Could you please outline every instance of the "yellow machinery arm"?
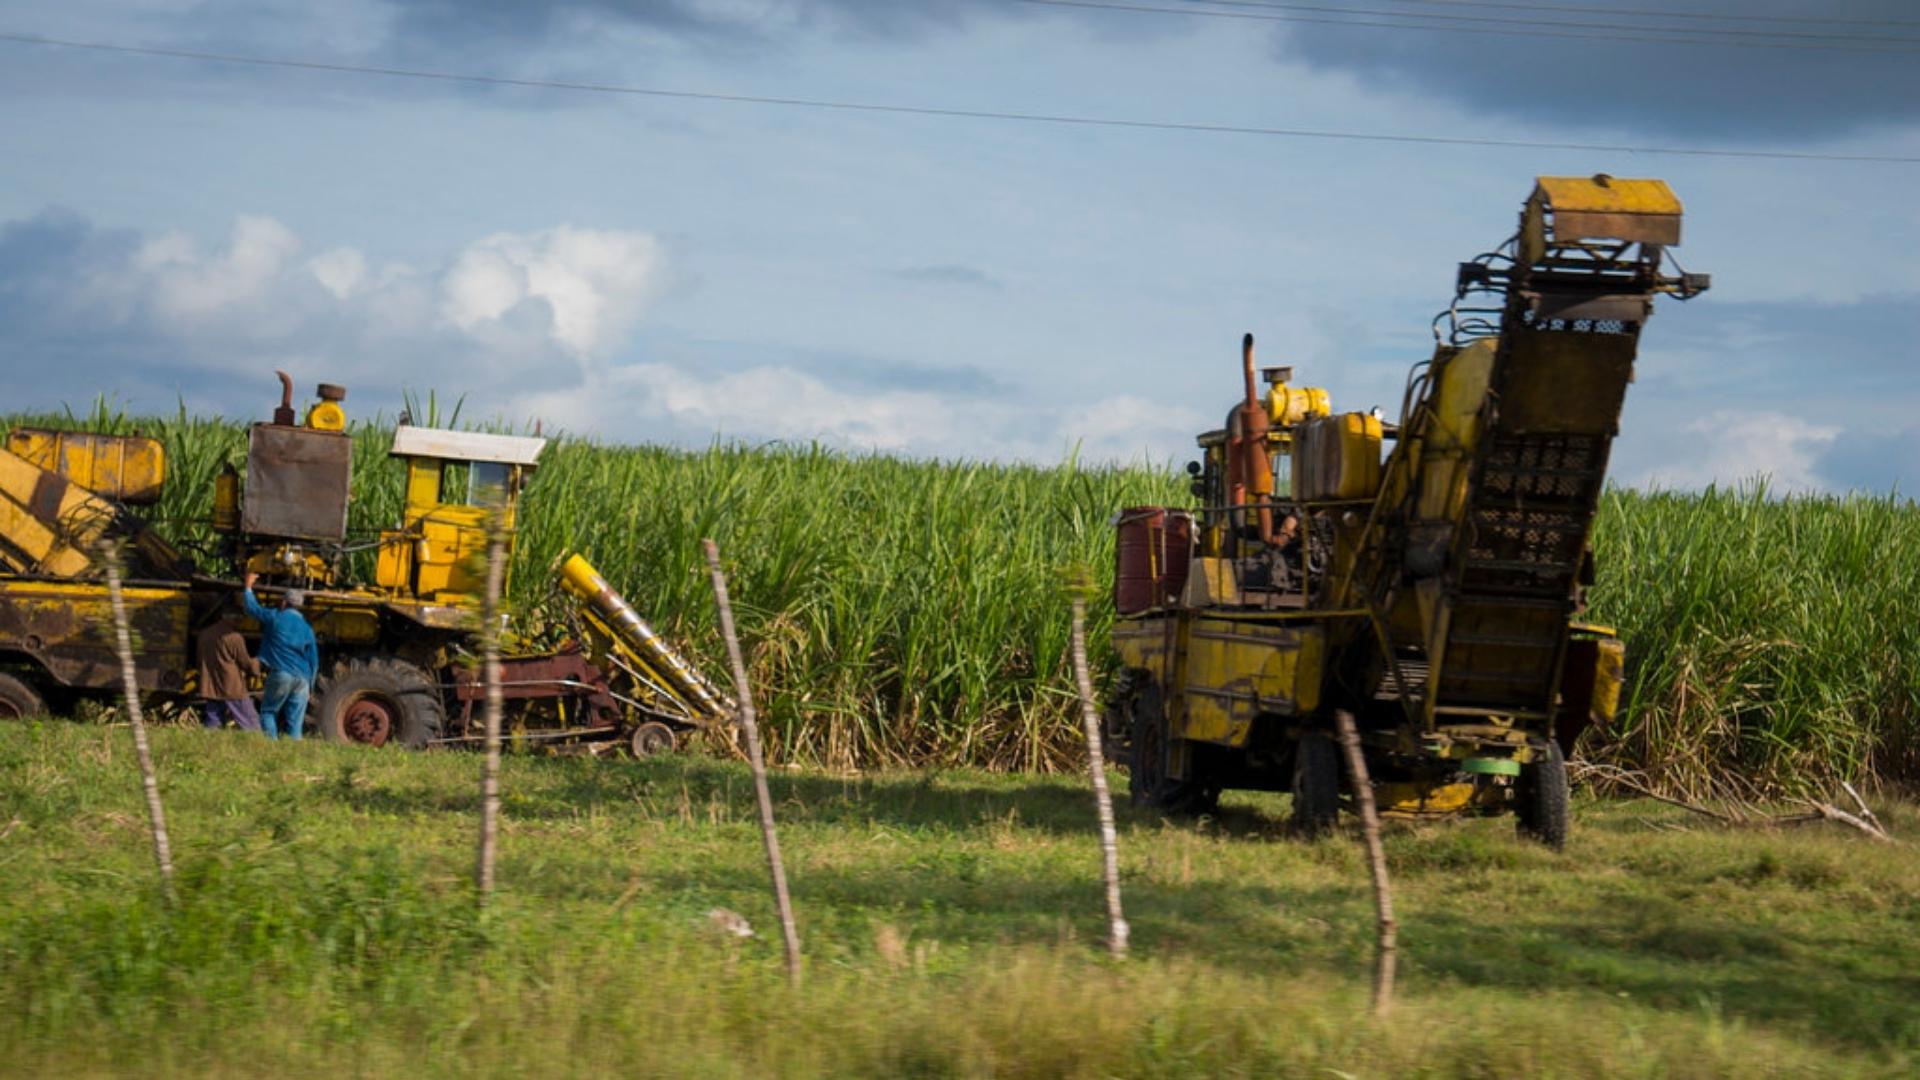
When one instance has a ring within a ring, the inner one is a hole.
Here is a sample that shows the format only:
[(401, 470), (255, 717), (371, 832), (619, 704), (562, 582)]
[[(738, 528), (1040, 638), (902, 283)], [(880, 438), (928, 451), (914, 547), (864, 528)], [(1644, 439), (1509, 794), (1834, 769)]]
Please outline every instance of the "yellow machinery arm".
[(119, 499), (152, 501), (164, 478), (164, 457), (158, 441), (134, 436), (95, 436), (17, 428), (0, 451), (0, 569), (31, 576), (69, 578), (89, 577), (96, 571), (94, 546), (105, 537), (130, 539), (133, 549), (132, 576), (183, 579), (193, 576), (190, 562), (150, 530)]
[(627, 675), (638, 692), (637, 697), (653, 710), (700, 727), (730, 719), (735, 708), (734, 702), (714, 686), (694, 665), (665, 641), (581, 554), (573, 554), (563, 563), (559, 578), (564, 589), (579, 601), (578, 611), (590, 632), (591, 658)]
[(1429, 365), (1414, 380), (1398, 446), (1390, 457), (1366, 548), (1353, 575), (1361, 590), (1346, 602), (1375, 611), (1384, 644), (1404, 667), (1391, 680), (1425, 726), (1493, 714), (1541, 722), (1551, 717), (1581, 586), (1583, 561), (1639, 339), (1657, 294), (1689, 298), (1708, 288), (1706, 275), (1663, 273), (1667, 248), (1680, 240), (1681, 204), (1664, 182), (1597, 177), (1540, 179), (1522, 212), (1518, 234), (1505, 248), (1461, 265), (1455, 301), (1441, 319), (1451, 324)]

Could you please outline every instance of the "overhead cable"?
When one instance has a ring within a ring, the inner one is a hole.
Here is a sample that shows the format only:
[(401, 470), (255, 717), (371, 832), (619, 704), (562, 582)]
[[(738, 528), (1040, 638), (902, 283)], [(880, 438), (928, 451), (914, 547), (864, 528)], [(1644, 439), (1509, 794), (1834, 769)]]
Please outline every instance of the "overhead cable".
[(1342, 141), (1692, 157), (1920, 165), (1920, 156), (1583, 143), (1385, 133), (1134, 119), (743, 94), (499, 76), (323, 61), (261, 57), (172, 48), (137, 46), (0, 32), (0, 42), (261, 67), (363, 75), (453, 83), (854, 112), (1109, 128)]
[[(1321, 11), (1329, 14), (1280, 14), (1267, 11), (1219, 10), (1200, 7), (1170, 7), (1145, 3), (1124, 3), (1111, 0), (1014, 0), (1021, 3), (1053, 7), (1141, 14), (1351, 27), (1365, 29), (1594, 41), (1616, 41), (1650, 44), (1899, 55), (1920, 54), (1920, 49), (1902, 44), (1920, 39), (1891, 39), (1890, 47), (1810, 41), (1765, 40), (1758, 41), (1702, 35), (1735, 32), (1680, 29), (1647, 32), (1649, 28), (1613, 27), (1633, 33), (1511, 28), (1602, 25), (1491, 19), (1483, 21), (1511, 24), (1502, 26), (1460, 25), (1395, 21), (1363, 21), (1330, 13), (1392, 19), (1429, 19), (1448, 18), (1478, 22), (1482, 20), (1465, 17), (1418, 15), (1414, 13), (1298, 5), (1291, 5), (1286, 10)], [(1202, 0), (1226, 4), (1234, 0)], [(1662, 32), (1681, 36), (1658, 36)]]

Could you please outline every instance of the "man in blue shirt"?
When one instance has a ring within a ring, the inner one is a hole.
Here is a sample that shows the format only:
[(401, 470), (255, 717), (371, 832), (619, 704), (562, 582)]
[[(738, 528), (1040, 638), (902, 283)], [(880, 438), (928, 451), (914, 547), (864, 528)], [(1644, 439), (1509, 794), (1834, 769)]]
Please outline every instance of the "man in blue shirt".
[(300, 740), (307, 703), (318, 668), (317, 644), (312, 630), (301, 613), (305, 597), (300, 590), (286, 590), (279, 610), (262, 607), (252, 591), (259, 575), (249, 572), (245, 577), (243, 599), (245, 610), (263, 629), (257, 660), (267, 671), (260, 717), (263, 733), (269, 738), (277, 738), (281, 728), (290, 739)]

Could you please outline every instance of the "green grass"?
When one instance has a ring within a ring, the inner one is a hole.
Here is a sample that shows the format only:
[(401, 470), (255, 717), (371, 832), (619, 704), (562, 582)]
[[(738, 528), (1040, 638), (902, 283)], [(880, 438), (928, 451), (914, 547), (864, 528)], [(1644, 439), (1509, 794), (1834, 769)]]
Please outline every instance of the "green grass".
[[(1090, 795), (1073, 779), (956, 771), (845, 776), (784, 770), (772, 779), (807, 958), (804, 990), (785, 989), (747, 775), (735, 764), (685, 756), (639, 763), (520, 757), (506, 761), (500, 895), (488, 919), (475, 918), (470, 890), (478, 760), (470, 755), (392, 753), (164, 727), (154, 734), (179, 870), (178, 907), (159, 904), (128, 731), (51, 721), (0, 726), (0, 1057), (10, 1075), (461, 1075), (1750, 1077), (1763, 1075), (1897, 1077), (1920, 1067), (1920, 860), (1828, 825), (1776, 832), (1709, 830), (1658, 804), (1578, 802), (1575, 837), (1563, 855), (1517, 840), (1507, 820), (1393, 828), (1387, 840), (1402, 928), (1402, 999), (1385, 1023), (1364, 1017), (1372, 915), (1366, 873), (1351, 837), (1306, 844), (1282, 836), (1283, 799), (1231, 795), (1219, 820), (1195, 828), (1121, 810), (1122, 867), (1136, 955), (1121, 965), (1106, 960)], [(718, 906), (745, 914), (760, 933), (739, 942), (709, 931), (705, 913)], [(1920, 812), (1892, 803), (1879, 808), (1895, 834), (1920, 835)]]
[[(835, 453), (811, 446), (617, 447), (564, 438), (551, 445), (527, 494), (512, 586), (522, 625), (538, 626), (557, 559), (582, 551), (670, 637), (684, 642), (710, 672), (724, 670), (697, 542), (712, 535), (725, 553), (773, 758), (838, 768), (937, 765), (1052, 771), (1074, 768), (1078, 740), (1057, 567), (1088, 566), (1103, 593), (1113, 572), (1110, 515), (1121, 506), (1185, 502), (1184, 477), (1166, 469), (928, 462)], [(1618, 723), (1587, 738), (1587, 757), (1646, 770), (1669, 791), (1795, 792), (1853, 778), (1920, 791), (1920, 509), (1896, 497), (1774, 497), (1755, 487), (1690, 494), (1609, 493), (1595, 532), (1599, 576), (1591, 615), (1618, 627), (1629, 645), (1629, 684)], [(104, 430), (143, 429), (167, 442), (173, 469), (164, 503), (152, 511), (170, 534), (202, 544), (218, 466), (244, 460), (244, 425), (187, 415), (134, 419), (100, 409), (93, 416), (38, 418)], [(365, 536), (399, 518), (401, 476), (385, 455), (390, 428), (356, 424), (353, 528)], [(1093, 660), (1110, 670), (1107, 605), (1091, 605)]]

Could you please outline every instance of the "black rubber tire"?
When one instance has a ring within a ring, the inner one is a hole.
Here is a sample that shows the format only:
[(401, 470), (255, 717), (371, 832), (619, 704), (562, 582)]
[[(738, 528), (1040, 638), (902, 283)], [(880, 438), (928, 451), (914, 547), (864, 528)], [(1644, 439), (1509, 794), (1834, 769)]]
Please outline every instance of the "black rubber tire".
[(43, 696), (29, 683), (11, 674), (0, 672), (0, 720), (17, 719), (49, 715), (47, 704)]
[(1173, 815), (1197, 815), (1211, 813), (1217, 808), (1219, 789), (1202, 778), (1181, 780), (1167, 776), (1170, 740), (1162, 695), (1157, 685), (1149, 681), (1139, 686), (1130, 699), (1132, 730), (1129, 773), (1129, 791), (1133, 805)]
[(1570, 787), (1564, 759), (1557, 743), (1549, 739), (1537, 753), (1535, 760), (1523, 768), (1515, 787), (1515, 806), (1518, 834), (1539, 842), (1556, 851), (1563, 849), (1568, 837), (1570, 818)]
[[(308, 716), (319, 736), (327, 741), (376, 746), (393, 745), (420, 750), (442, 735), (446, 722), (445, 706), (439, 690), (427, 673), (409, 662), (387, 657), (357, 657), (336, 661), (330, 673), (317, 680)], [(349, 721), (351, 709), (362, 702), (374, 706), (385, 715), (384, 734), (376, 730), (380, 725)]]
[(1292, 800), (1291, 828), (1302, 837), (1319, 837), (1331, 831), (1339, 821), (1340, 767), (1338, 751), (1331, 737), (1316, 732), (1305, 735), (1297, 742), (1291, 788)]

